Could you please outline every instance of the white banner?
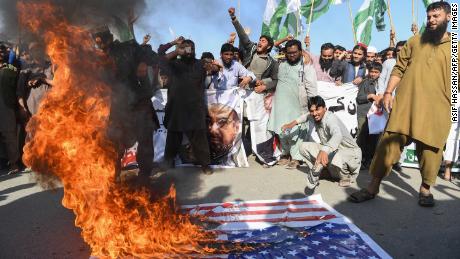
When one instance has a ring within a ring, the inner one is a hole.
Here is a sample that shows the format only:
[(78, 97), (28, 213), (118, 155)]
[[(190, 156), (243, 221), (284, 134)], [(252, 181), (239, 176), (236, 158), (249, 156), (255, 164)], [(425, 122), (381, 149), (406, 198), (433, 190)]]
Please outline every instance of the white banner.
[[(358, 91), (358, 87), (350, 83), (345, 84), (337, 86), (333, 83), (321, 81), (318, 81), (318, 95), (322, 97), (325, 101), (328, 110), (332, 112), (344, 123), (346, 127), (349, 131), (353, 138), (356, 138), (357, 132), (357, 108), (356, 99)], [(312, 138), (317, 142), (319, 142), (316, 132), (312, 133)]]
[[(206, 95), (208, 106), (207, 122), (211, 160), (211, 165), (219, 167), (245, 167), (249, 166), (246, 156), (241, 137), (242, 133), (242, 100), (237, 89), (230, 90), (207, 90)], [(160, 124), (160, 128), (154, 132), (154, 162), (159, 162), (163, 161), (166, 142), (167, 130), (163, 124), (167, 99), (167, 89), (161, 89), (157, 91), (152, 99), (152, 104), (157, 114)], [(180, 164), (193, 164), (194, 158), (191, 148), (185, 136), (179, 152)], [(136, 158), (137, 144), (126, 151), (124, 158), (122, 160), (122, 167), (137, 166)]]
[[(275, 164), (280, 154), (274, 137), (266, 129), (270, 111), (270, 103), (271, 99), (255, 93), (242, 90), (233, 89), (220, 91), (212, 90), (207, 91), (208, 115), (207, 119), (209, 132), (210, 146), (212, 164), (223, 167), (247, 167), (248, 163), (242, 143), (242, 115), (243, 99), (246, 103), (247, 114), (250, 121), (252, 148), (259, 160), (268, 164)], [(354, 138), (357, 133), (357, 108), (356, 99), (358, 87), (350, 83), (338, 86), (333, 83), (318, 81), (318, 94), (325, 100), (328, 110), (335, 113), (345, 125)], [(163, 126), (164, 110), (167, 99), (167, 89), (162, 89), (157, 91), (152, 100), (153, 105), (159, 119), (161, 126), (154, 134), (155, 162), (162, 162), (164, 149), (166, 143), (167, 129)], [(184, 163), (192, 163), (190, 149), (186, 140), (178, 155)], [(136, 146), (127, 151), (122, 163), (123, 167), (136, 164), (135, 156)], [(310, 123), (309, 129), (313, 140), (319, 142), (319, 138)]]
[(265, 95), (256, 93), (251, 91), (247, 97), (244, 100), (246, 104), (246, 111), (248, 119), (250, 123), (251, 149), (261, 162), (269, 165), (273, 165), (277, 163), (281, 152), (278, 147), (279, 146), (273, 133), (267, 130), (267, 125), (270, 115), (272, 105), (271, 105), (273, 94), (269, 94)]

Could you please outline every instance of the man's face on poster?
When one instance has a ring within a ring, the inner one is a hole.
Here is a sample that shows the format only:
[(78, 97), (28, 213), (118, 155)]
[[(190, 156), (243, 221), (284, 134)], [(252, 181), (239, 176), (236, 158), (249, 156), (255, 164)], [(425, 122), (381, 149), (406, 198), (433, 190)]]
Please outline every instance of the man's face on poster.
[(208, 131), (210, 135), (210, 148), (211, 154), (213, 158), (220, 157), (227, 154), (231, 149), (236, 138), (239, 132), (240, 122), (238, 115), (235, 110), (228, 106), (224, 104), (212, 104), (208, 106), (208, 115), (207, 119)]

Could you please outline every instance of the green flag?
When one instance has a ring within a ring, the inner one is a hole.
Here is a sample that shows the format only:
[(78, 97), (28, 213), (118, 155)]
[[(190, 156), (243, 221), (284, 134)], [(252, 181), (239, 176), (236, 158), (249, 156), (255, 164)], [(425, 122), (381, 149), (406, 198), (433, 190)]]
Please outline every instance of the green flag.
[(358, 41), (367, 45), (371, 42), (372, 25), (375, 20), (377, 30), (382, 32), (385, 28), (384, 15), (387, 8), (384, 0), (365, 0), (355, 17), (353, 22), (357, 37)]
[(301, 26), (300, 13), (301, 4), (300, 0), (288, 0), (287, 3), (286, 13), (286, 17), (283, 25), (281, 29), (280, 30), (279, 38), (283, 38), (290, 34), (294, 35), (296, 37), (298, 36), (301, 30)]
[(127, 23), (126, 23), (120, 18), (114, 15), (113, 16), (114, 22), (113, 26), (114, 25), (117, 31), (119, 38), (120, 41), (123, 42), (128, 41), (134, 39), (134, 34), (129, 27)]
[(287, 5), (285, 0), (281, 0), (279, 3), (275, 0), (268, 0), (264, 14), (263, 22), (262, 27), (262, 34), (271, 36), (274, 39), (278, 39), (280, 32), (280, 25), (282, 20), (286, 13)]
[[(435, 1), (431, 0), (422, 0), (424, 4), (425, 10), (428, 6), (429, 5)], [(426, 22), (423, 22), (423, 23), (419, 31), (419, 32), (421, 35), (424, 31), (426, 27)]]
[[(313, 6), (312, 16), (311, 20), (312, 22), (314, 21), (329, 10), (330, 5), (336, 4), (340, 4), (343, 2), (340, 0), (315, 0)], [(301, 15), (306, 18), (308, 24), (313, 0), (308, 0), (305, 4), (301, 6)]]

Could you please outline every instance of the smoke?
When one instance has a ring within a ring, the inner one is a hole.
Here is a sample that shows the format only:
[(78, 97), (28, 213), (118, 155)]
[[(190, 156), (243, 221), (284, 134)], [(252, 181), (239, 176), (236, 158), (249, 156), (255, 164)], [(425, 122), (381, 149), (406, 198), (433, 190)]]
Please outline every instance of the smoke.
[[(145, 0), (131, 0), (129, 1), (123, 0), (44, 0), (21, 0), (25, 3), (32, 3), (45, 2), (50, 3), (61, 9), (61, 12), (71, 24), (78, 25), (89, 29), (93, 29), (113, 22), (113, 16), (116, 16), (127, 21), (127, 20), (131, 12), (136, 16), (141, 15), (146, 6)], [(27, 38), (27, 32), (23, 32), (18, 23), (18, 12), (16, 8), (18, 1), (16, 0), (0, 0), (0, 35), (5, 35), (10, 39), (17, 40), (19, 36)]]

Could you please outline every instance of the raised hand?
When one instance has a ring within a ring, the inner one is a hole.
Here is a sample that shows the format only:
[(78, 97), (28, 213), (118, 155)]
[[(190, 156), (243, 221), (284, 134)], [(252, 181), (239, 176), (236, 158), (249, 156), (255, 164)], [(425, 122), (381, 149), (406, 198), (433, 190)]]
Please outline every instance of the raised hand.
[(232, 16), (232, 18), (235, 17), (235, 8), (234, 7), (230, 7), (228, 10), (228, 12), (231, 18)]

